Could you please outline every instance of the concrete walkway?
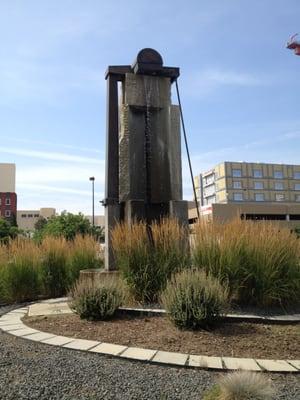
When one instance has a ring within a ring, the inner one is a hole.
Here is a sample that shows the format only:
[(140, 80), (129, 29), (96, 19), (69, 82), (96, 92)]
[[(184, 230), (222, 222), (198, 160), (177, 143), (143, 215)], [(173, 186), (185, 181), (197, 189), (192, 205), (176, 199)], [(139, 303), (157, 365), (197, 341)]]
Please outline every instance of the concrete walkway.
[(90, 340), (72, 338), (39, 331), (26, 326), (21, 319), (29, 312), (29, 316), (46, 315), (68, 313), (72, 312), (68, 307), (65, 301), (58, 299), (34, 304), (28, 307), (23, 307), (4, 314), (0, 319), (0, 330), (21, 338), (46, 344), (66, 348), (103, 354), (133, 360), (137, 360), (152, 363), (185, 367), (201, 368), (217, 370), (238, 370), (278, 372), (285, 373), (289, 372), (296, 373), (300, 373), (300, 360), (274, 360), (243, 358), (219, 357), (213, 357), (189, 354), (162, 351), (142, 348), (130, 347)]

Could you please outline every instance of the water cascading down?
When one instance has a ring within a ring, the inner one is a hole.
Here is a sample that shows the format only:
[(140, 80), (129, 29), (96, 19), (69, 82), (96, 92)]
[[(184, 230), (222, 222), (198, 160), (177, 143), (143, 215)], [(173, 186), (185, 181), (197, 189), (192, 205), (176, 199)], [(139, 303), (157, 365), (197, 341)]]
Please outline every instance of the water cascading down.
[(181, 224), (188, 224), (187, 202), (182, 200), (182, 176), (181, 157), (180, 112), (178, 106), (171, 104), (171, 85), (179, 77), (179, 67), (164, 67), (162, 57), (155, 49), (143, 49), (138, 54), (132, 66), (127, 65), (119, 66), (109, 66), (106, 73), (107, 85), (107, 126), (105, 199), (103, 203), (105, 207), (105, 240), (106, 244), (105, 265), (107, 270), (112, 270), (116, 268), (112, 254), (110, 233), (115, 224), (122, 221), (129, 224), (136, 220), (142, 220), (149, 225), (153, 221), (157, 221), (165, 217), (176, 217)]

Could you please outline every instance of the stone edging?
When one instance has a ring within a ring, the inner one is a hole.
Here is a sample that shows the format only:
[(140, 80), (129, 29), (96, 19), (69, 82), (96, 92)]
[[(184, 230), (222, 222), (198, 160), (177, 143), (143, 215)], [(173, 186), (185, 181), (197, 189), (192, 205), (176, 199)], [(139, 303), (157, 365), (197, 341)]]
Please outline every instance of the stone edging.
[(22, 307), (4, 314), (0, 319), (0, 330), (10, 334), (24, 339), (71, 349), (85, 351), (123, 358), (132, 360), (136, 360), (164, 365), (170, 365), (180, 367), (189, 367), (219, 370), (244, 370), (261, 372), (300, 373), (300, 360), (274, 360), (243, 358), (217, 357), (203, 356), (147, 349), (113, 344), (90, 340), (76, 339), (39, 331), (26, 326), (21, 320), (28, 313), (28, 307)]
[[(235, 314), (227, 314), (222, 317), (222, 321), (235, 322), (239, 321), (242, 322), (247, 322), (266, 323), (273, 324), (271, 323), (280, 324), (295, 324), (300, 322), (300, 314), (284, 315), (275, 315), (265, 316), (254, 314)], [(121, 307), (118, 310), (119, 312), (124, 313), (131, 315), (161, 316), (163, 316), (167, 314), (166, 310), (162, 309), (141, 308)]]

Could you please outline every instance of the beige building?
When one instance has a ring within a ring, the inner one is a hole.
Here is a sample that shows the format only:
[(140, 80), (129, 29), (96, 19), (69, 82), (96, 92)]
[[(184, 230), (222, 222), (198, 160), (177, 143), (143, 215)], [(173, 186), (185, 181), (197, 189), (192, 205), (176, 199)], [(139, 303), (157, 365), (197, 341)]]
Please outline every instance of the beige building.
[(269, 164), (261, 163), (231, 162), (222, 162), (209, 171), (195, 177), (195, 183), (197, 195), (201, 206), (205, 206), (215, 203), (242, 203), (246, 202), (263, 203), (300, 203), (300, 165)]
[[(210, 170), (195, 177), (195, 181), (196, 191), (200, 207), (200, 216), (204, 217), (211, 216), (213, 219), (226, 220), (238, 215), (242, 218), (260, 220), (267, 220), (288, 221), (289, 225), (300, 225), (300, 165), (293, 165), (258, 163), (236, 162), (222, 162)], [(190, 212), (189, 216), (190, 222), (196, 218), (196, 211), (194, 207), (190, 207)]]
[(27, 231), (34, 231), (34, 227), (39, 218), (42, 217), (48, 219), (56, 215), (56, 212), (55, 208), (42, 208), (39, 210), (18, 210), (17, 213), (17, 224), (19, 228), (24, 230)]
[(15, 193), (16, 169), (16, 168), (15, 164), (9, 163), (0, 163), (0, 192)]
[[(99, 226), (103, 228), (105, 227), (105, 216), (103, 215), (95, 215), (94, 220), (94, 222), (95, 226)], [(85, 217), (90, 221), (91, 224), (92, 222), (92, 217), (93, 216), (89, 215)]]

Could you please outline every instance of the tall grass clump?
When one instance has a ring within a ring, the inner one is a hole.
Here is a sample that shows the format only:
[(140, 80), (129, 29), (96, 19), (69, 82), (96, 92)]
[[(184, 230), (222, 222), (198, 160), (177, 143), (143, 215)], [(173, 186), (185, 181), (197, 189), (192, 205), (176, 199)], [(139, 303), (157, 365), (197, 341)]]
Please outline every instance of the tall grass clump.
[(166, 284), (172, 273), (180, 270), (184, 267), (189, 264), (189, 258), (188, 237), (186, 229), (180, 225), (176, 220), (164, 219), (158, 223), (154, 223), (148, 228), (144, 222), (136, 222), (129, 227), (125, 224), (119, 224), (112, 232), (112, 243), (117, 265), (128, 285), (135, 299), (144, 303), (157, 301), (160, 292), (165, 288)]
[(177, 327), (189, 329), (206, 328), (214, 324), (228, 309), (228, 293), (227, 288), (222, 286), (217, 279), (208, 275), (203, 271), (189, 269), (178, 273), (170, 279), (162, 295), (162, 302), (164, 307), (167, 311), (170, 319)]
[(70, 275), (71, 281), (74, 282), (78, 279), (80, 270), (94, 268), (99, 268), (103, 265), (103, 261), (99, 256), (99, 245), (95, 239), (91, 236), (85, 236), (77, 235), (72, 242), (69, 243), (69, 255)]
[(101, 280), (79, 280), (75, 285), (69, 294), (70, 300), (70, 307), (82, 318), (92, 320), (105, 320), (111, 318), (116, 312), (119, 307), (125, 302), (126, 296), (126, 289), (122, 281), (118, 279), (106, 277), (105, 279), (103, 276)]
[(1, 267), (2, 273), (3, 285), (2, 289), (4, 296), (5, 302), (19, 302), (37, 299), (41, 293), (42, 287), (40, 263), (40, 252), (33, 242), (27, 239), (17, 239), (10, 242), (7, 248), (7, 261), (6, 265)]
[(71, 273), (68, 261), (69, 251), (69, 243), (62, 237), (57, 238), (48, 236), (44, 239), (40, 247), (42, 252), (41, 263), (42, 277), (45, 296), (56, 297), (66, 294), (70, 286), (71, 280)]
[(246, 371), (237, 371), (223, 376), (219, 381), (217, 385), (204, 396), (204, 400), (272, 400), (275, 392), (273, 387), (269, 381), (264, 375)]
[(251, 304), (264, 307), (293, 304), (298, 303), (300, 299), (300, 243), (295, 234), (286, 229), (267, 222), (255, 222), (236, 219), (226, 224), (212, 223), (200, 223), (196, 225), (193, 237), (192, 252), (193, 264), (229, 284), (232, 297), (240, 304)]

